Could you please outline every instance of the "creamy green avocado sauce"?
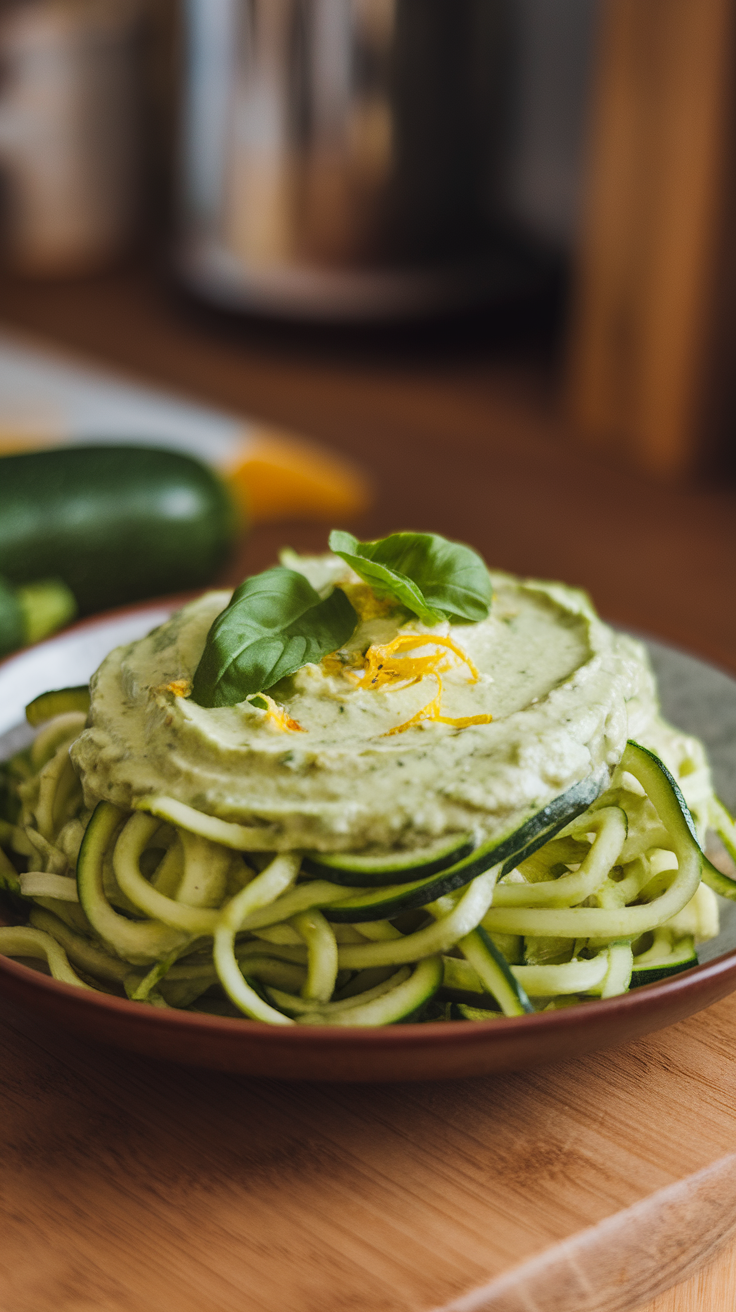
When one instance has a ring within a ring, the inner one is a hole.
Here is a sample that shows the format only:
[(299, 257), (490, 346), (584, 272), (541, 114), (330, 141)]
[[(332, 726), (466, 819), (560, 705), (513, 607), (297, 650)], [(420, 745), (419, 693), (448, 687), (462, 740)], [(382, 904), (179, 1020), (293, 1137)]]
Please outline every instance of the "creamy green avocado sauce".
[[(584, 594), (563, 585), (524, 581), (493, 572), (494, 597), (489, 618), (478, 623), (441, 624), (429, 629), (403, 612), (363, 621), (342, 657), (405, 633), (450, 636), (478, 667), (477, 682), (460, 660), (442, 678), (442, 714), (451, 718), (492, 714), (492, 722), (461, 728), (428, 719), (393, 734), (438, 692), (432, 674), (398, 687), (357, 687), (357, 676), (335, 671), (335, 661), (306, 666), (268, 691), (301, 730), (278, 729), (271, 714), (248, 702), (208, 710), (167, 686), (193, 678), (210, 626), (229, 600), (229, 592), (209, 592), (143, 639), (111, 653), (93, 678), (90, 721), (71, 752), (90, 806), (102, 797), (128, 809), (150, 795), (165, 795), (212, 815), (260, 828), (262, 849), (377, 850), (423, 846), (446, 834), (472, 830), (480, 839), (499, 833), (594, 771), (605, 781), (621, 757), (627, 737), (657, 745), (666, 757), (668, 732), (658, 717), (654, 680), (642, 645), (601, 623)], [(351, 574), (337, 557), (291, 558), (287, 565), (302, 571), (316, 587)]]

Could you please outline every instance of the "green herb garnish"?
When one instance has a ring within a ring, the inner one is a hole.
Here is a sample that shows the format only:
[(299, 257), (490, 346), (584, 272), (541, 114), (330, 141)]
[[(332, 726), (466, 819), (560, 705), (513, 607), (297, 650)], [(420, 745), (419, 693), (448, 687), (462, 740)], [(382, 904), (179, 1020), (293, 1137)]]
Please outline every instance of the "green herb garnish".
[(349, 639), (358, 622), (357, 614), (344, 593), (337, 588), (322, 599), (302, 574), (279, 565), (247, 580), (236, 589), (229, 604), (214, 622), (208, 634), (204, 651), (193, 680), (192, 699), (200, 705), (207, 707), (230, 706), (243, 701), (248, 695), (265, 691), (306, 664), (319, 661), (326, 655), (336, 650)]
[(492, 586), (488, 571), (481, 557), (469, 547), (449, 541), (439, 535), (403, 532), (372, 542), (360, 542), (351, 533), (335, 530), (330, 535), (329, 548), (348, 563), (361, 578), (372, 586), (377, 595), (394, 599), (429, 625), (452, 618), (476, 622), (488, 617), (492, 597)]
[[(236, 590), (227, 608), (217, 617), (208, 634), (205, 649), (193, 679), (192, 700), (205, 707), (230, 706), (266, 690), (307, 663), (316, 663), (348, 641), (358, 624), (358, 615), (339, 586), (322, 598), (300, 572), (279, 565), (245, 581)], [(430, 625), (450, 618), (478, 622), (488, 616), (492, 594), (490, 578), (484, 562), (471, 548), (431, 534), (397, 533), (376, 542), (360, 542), (350, 533), (334, 530), (328, 544), (381, 597), (389, 597)]]

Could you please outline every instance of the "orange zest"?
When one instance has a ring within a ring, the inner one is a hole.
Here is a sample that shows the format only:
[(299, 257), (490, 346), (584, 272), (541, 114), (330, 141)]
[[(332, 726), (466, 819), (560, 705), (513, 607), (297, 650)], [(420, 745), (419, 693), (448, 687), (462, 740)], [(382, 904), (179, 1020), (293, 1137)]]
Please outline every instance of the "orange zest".
[[(300, 724), (288, 714), (286, 710), (265, 693), (260, 693), (256, 695), (258, 699), (266, 703), (265, 717), (270, 727), (282, 732), (306, 732)], [(246, 699), (252, 702), (252, 698)]]
[(190, 681), (184, 678), (180, 678), (159, 687), (154, 691), (163, 692), (171, 692), (177, 697), (188, 697), (192, 686)]
[[(471, 682), (477, 682), (480, 676), (476, 666), (459, 645), (450, 638), (433, 635), (402, 634), (387, 644), (371, 646), (366, 653), (363, 677), (356, 682), (358, 687), (377, 690), (384, 688), (389, 691), (417, 682), (428, 675), (437, 681), (437, 690), (427, 703), (407, 721), (387, 731), (383, 736), (390, 736), (404, 731), (424, 721), (431, 721), (447, 724), (457, 728), (490, 723), (493, 717), (489, 714), (464, 717), (450, 717), (442, 715), (443, 672), (454, 667), (460, 661), (467, 667)], [(400, 654), (428, 647), (440, 648), (424, 656), (413, 656)]]
[[(455, 665), (458, 659), (468, 667), (472, 682), (477, 682), (480, 676), (476, 666), (459, 645), (450, 638), (436, 635), (399, 634), (391, 643), (371, 646), (366, 653), (364, 673), (357, 686), (364, 688), (378, 688), (388, 683), (415, 681), (429, 674), (438, 675)], [(410, 651), (428, 647), (441, 649), (425, 656), (414, 657), (402, 655), (402, 651)]]
[(404, 731), (423, 721), (431, 721), (447, 724), (457, 728), (463, 728), (475, 725), (492, 723), (492, 714), (483, 714), (467, 717), (448, 717), (441, 714), (441, 705), (443, 686), (441, 676), (435, 672), (431, 672), (430, 677), (434, 677), (437, 681), (437, 692), (426, 705), (407, 721), (385, 732), (382, 736), (390, 736)]

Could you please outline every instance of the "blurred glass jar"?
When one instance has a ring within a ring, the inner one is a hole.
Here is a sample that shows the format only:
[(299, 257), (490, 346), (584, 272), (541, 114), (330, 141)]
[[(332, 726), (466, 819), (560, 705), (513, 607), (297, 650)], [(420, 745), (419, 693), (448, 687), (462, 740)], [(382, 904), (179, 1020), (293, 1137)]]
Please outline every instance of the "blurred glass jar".
[(185, 0), (186, 80), (181, 198), (182, 229), (177, 258), (185, 282), (209, 299), (231, 308), (308, 318), (339, 319), (393, 318), (460, 308), (503, 296), (530, 279), (534, 261), (515, 224), (506, 221), (503, 196), (514, 99), (514, 5), (504, 0)]
[(137, 47), (140, 13), (138, 0), (13, 0), (0, 13), (0, 178), (2, 189), (2, 240), (4, 262), (17, 272), (31, 276), (68, 276), (94, 271), (116, 256), (129, 240), (136, 219), (139, 200), (139, 99)]

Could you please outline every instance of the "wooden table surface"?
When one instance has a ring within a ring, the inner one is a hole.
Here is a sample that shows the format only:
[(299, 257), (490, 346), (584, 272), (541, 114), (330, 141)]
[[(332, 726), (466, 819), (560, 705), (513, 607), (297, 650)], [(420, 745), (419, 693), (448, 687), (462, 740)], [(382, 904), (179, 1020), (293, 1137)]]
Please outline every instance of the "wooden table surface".
[[(736, 490), (732, 485), (665, 487), (577, 447), (557, 407), (554, 370), (530, 349), (501, 353), (489, 338), (448, 331), (416, 348), (394, 338), (379, 342), (216, 324), (185, 307), (144, 270), (133, 268), (77, 285), (0, 285), (3, 324), (24, 329), (149, 380), (308, 434), (361, 461), (376, 479), (376, 502), (356, 531), (374, 535), (400, 527), (430, 528), (473, 543), (495, 567), (568, 580), (589, 589), (607, 618), (669, 640), (736, 671)], [(392, 1092), (263, 1087), (242, 1090), (250, 1127), (239, 1126), (236, 1081), (166, 1069), (149, 1072), (138, 1059), (105, 1056), (101, 1068), (83, 1044), (66, 1047), (35, 1028), (32, 1018), (12, 1018), (0, 1024), (0, 1114), (12, 1140), (6, 1204), (3, 1312), (96, 1312), (242, 1308), (278, 1312), (357, 1308), (358, 1303), (321, 1295), (308, 1270), (302, 1295), (284, 1266), (284, 1300), (234, 1277), (228, 1293), (203, 1283), (202, 1244), (224, 1245), (233, 1271), (238, 1193), (248, 1176), (252, 1206), (280, 1168), (286, 1190), (293, 1190), (293, 1154), (312, 1162), (326, 1151), (321, 1138), (332, 1117), (375, 1116), (378, 1158), (392, 1135), (411, 1136), (411, 1116)], [(453, 1110), (489, 1098), (495, 1107), (522, 1095), (529, 1115), (551, 1083), (564, 1101), (595, 1107), (593, 1092), (617, 1082), (618, 1135), (637, 1117), (635, 1092), (655, 1067), (661, 1103), (638, 1126), (640, 1159), (651, 1160), (655, 1190), (732, 1152), (736, 1122), (725, 1081), (736, 1072), (735, 1003), (727, 1000), (709, 1011), (705, 1031), (697, 1019), (615, 1053), (529, 1077), (415, 1089), (408, 1100), (424, 1130), (439, 1115), (445, 1128), (434, 1145), (442, 1168), (451, 1166)], [(392, 1289), (402, 1288), (395, 1306), (428, 1312), (459, 1285), (447, 1256), (396, 1231), (393, 1251), (362, 1258), (385, 1293), (364, 1303), (393, 1312)], [(726, 1249), (713, 1267), (649, 1303), (641, 1312), (730, 1312), (736, 1301), (736, 1250)], [(229, 578), (264, 567), (285, 540), (298, 548), (321, 549), (326, 535), (321, 525), (260, 527), (240, 549)], [(718, 1036), (682, 1093), (680, 1053), (706, 1033)], [(570, 1143), (543, 1169), (569, 1196)], [(582, 1212), (593, 1222), (608, 1214), (604, 1182), (596, 1183)], [(553, 1209), (539, 1230), (539, 1246), (569, 1232)], [(156, 1273), (156, 1244), (168, 1246), (166, 1267), (179, 1270), (176, 1291)], [(646, 1195), (646, 1181), (633, 1178), (615, 1194), (620, 1207)], [(691, 1152), (687, 1142), (703, 1111), (712, 1127), (706, 1144)], [(221, 1154), (234, 1156), (212, 1173), (210, 1105)], [(668, 1118), (675, 1103), (690, 1107), (677, 1135)], [(346, 1191), (346, 1229), (362, 1223)], [(244, 1148), (243, 1135), (263, 1139), (263, 1153)], [(668, 1165), (657, 1152), (660, 1131), (668, 1134)], [(287, 1258), (277, 1225), (273, 1251)], [(268, 1227), (260, 1217), (258, 1233), (266, 1244)]]

